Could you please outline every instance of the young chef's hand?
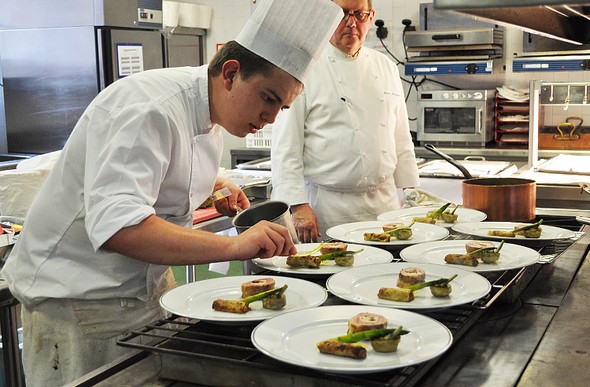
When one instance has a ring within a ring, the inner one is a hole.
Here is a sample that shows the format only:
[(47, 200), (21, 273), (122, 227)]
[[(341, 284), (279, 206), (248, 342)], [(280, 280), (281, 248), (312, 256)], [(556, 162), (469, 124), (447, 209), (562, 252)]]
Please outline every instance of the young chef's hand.
[(253, 258), (270, 258), (277, 255), (286, 256), (296, 254), (297, 252), (288, 229), (281, 225), (266, 221), (260, 221), (249, 229), (232, 239), (235, 241), (235, 259), (245, 260)]
[(314, 212), (308, 203), (297, 205), (291, 207), (292, 211), (294, 224), (299, 241), (303, 243), (317, 242), (320, 235), (320, 232), (318, 220)]
[(246, 209), (250, 207), (250, 203), (247, 197), (241, 189), (234, 183), (226, 179), (218, 178), (215, 185), (215, 190), (219, 190), (223, 188), (229, 188), (231, 195), (222, 199), (218, 200), (214, 202), (215, 207), (218, 212), (224, 215), (232, 217), (236, 215), (238, 207), (241, 209)]

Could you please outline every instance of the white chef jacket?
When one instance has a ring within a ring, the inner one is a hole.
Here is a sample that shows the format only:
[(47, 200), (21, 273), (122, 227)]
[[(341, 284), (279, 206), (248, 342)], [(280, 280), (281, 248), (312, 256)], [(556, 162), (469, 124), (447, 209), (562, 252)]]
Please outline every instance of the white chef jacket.
[(355, 221), (374, 220), (380, 214), (400, 207), (396, 187), (418, 186), (419, 181), (418, 172), (401, 82), (397, 68), (386, 56), (364, 46), (357, 57), (351, 58), (329, 43), (313, 70), (303, 92), (288, 110), (281, 112), (272, 128), (271, 152), (273, 199), (285, 201), (292, 205), (309, 203), (318, 217), (322, 234), (331, 226)]
[(100, 299), (115, 298), (136, 298), (145, 301), (151, 297), (155, 282), (169, 266), (153, 265), (99, 248), (120, 229), (137, 224), (152, 214), (182, 226), (192, 226), (192, 212), (211, 194), (220, 162), (223, 145), (220, 127), (212, 124), (209, 112), (207, 66), (144, 71), (117, 81), (96, 97), (83, 114), (67, 142), (59, 159), (32, 203), (24, 223), (24, 228), (2, 272), (14, 296), (26, 305), (33, 305), (47, 298)]

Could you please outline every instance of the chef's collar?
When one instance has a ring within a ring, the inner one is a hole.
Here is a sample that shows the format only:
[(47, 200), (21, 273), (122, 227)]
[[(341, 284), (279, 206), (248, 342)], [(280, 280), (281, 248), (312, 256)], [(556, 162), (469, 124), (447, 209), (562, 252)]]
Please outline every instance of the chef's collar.
[(342, 19), (342, 9), (336, 4), (329, 0), (261, 0), (257, 7), (236, 39), (239, 44), (272, 63), (303, 83), (306, 79), (312, 66), (317, 60), (333, 32)]

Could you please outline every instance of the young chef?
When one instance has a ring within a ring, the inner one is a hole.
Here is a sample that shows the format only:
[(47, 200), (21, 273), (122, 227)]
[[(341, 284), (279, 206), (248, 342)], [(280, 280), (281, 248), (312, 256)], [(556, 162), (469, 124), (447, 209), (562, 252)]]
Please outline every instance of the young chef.
[(313, 70), (302, 94), (288, 111), (282, 112), (273, 126), (271, 155), (273, 192), (271, 198), (286, 201), (291, 205), (295, 226), (300, 242), (313, 242), (330, 227), (350, 222), (373, 220), (380, 214), (400, 207), (396, 188), (416, 187), (419, 182), (418, 172), (401, 81), (395, 64), (384, 55), (363, 45), (375, 15), (371, 0), (334, 0), (344, 10), (342, 19)]
[(125, 353), (126, 349), (115, 344), (125, 331), (140, 327), (160, 317), (159, 296), (173, 285), (168, 265), (183, 265), (293, 254), (295, 249), (287, 228), (264, 221), (234, 238), (191, 229), (193, 211), (216, 189), (227, 186), (233, 194), (218, 208), (226, 214), (234, 215), (236, 205), (247, 209), (249, 201), (235, 184), (216, 178), (222, 151), (221, 129), (241, 138), (273, 122), (279, 110), (288, 108), (301, 91), (307, 74), (338, 22), (342, 10), (329, 0), (264, 0), (257, 8), (236, 40), (225, 45), (207, 66), (146, 71), (115, 82), (98, 95), (86, 110), (74, 129), (55, 166), (29, 209), (22, 234), (2, 272), (13, 294), (22, 304), (24, 368), (27, 386), (53, 386), (65, 384)]

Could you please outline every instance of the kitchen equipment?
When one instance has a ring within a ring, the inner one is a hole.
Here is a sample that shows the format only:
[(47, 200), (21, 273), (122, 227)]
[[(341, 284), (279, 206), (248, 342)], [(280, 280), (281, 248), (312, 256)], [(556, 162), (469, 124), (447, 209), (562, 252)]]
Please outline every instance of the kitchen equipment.
[(429, 142), (437, 144), (451, 144), (460, 146), (475, 145), (484, 146), (488, 142), (492, 141), (494, 136), (494, 102), (495, 90), (443, 90), (419, 91), (417, 98), (417, 140), (422, 144)]
[(426, 144), (425, 143), (424, 148), (436, 154), (441, 157), (446, 161), (457, 168), (462, 173), (465, 178), (469, 179), (473, 177), (469, 171), (462, 165), (453, 159), (453, 158), (446, 154), (440, 151), (434, 146), (431, 144)]
[(430, 144), (426, 149), (434, 152), (453, 165), (460, 169), (464, 174), (467, 179), (462, 182), (462, 203), (464, 207), (479, 210), (485, 213), (488, 221), (529, 221), (535, 218), (536, 202), (536, 184), (534, 180), (508, 177), (471, 178), (471, 174), (453, 159), (449, 156), (438, 150)]
[(197, 66), (203, 63), (205, 30), (177, 27), (173, 34), (165, 37), (162, 33), (162, 0), (57, 0), (49, 2), (42, 0), (3, 0), (0, 4), (0, 152), (40, 154), (62, 149), (73, 128), (87, 106), (100, 91), (117, 80), (136, 72), (164, 67)]
[(254, 205), (235, 216), (232, 222), (238, 233), (242, 233), (259, 222), (263, 220), (269, 221), (287, 227), (294, 243), (299, 243), (296, 231), (291, 218), (290, 209), (289, 205), (287, 203), (279, 201), (267, 201), (265, 202)]
[(536, 203), (536, 182), (533, 180), (520, 178), (506, 177), (500, 177), (496, 178), (477, 178), (464, 180), (462, 184), (462, 191), (463, 205), (468, 208), (473, 208), (481, 211), (487, 214), (487, 221), (503, 221), (526, 222), (533, 220), (535, 217)]
[(487, 27), (481, 28), (470, 28), (435, 30), (406, 31), (404, 40), (409, 56), (407, 61), (416, 62), (453, 60), (451, 61), (464, 60), (485, 60), (494, 58), (498, 58), (502, 56), (503, 35), (503, 30), (499, 28)]
[(482, 20), (510, 27), (519, 27), (526, 31), (556, 39), (576, 45), (590, 42), (590, 20), (588, 20), (588, 9), (581, 4), (587, 5), (587, 1), (575, 0), (571, 1), (557, 0), (529, 0), (516, 4), (511, 0), (433, 0), (434, 7), (439, 9), (454, 10), (466, 15), (470, 15)]

